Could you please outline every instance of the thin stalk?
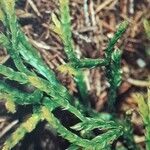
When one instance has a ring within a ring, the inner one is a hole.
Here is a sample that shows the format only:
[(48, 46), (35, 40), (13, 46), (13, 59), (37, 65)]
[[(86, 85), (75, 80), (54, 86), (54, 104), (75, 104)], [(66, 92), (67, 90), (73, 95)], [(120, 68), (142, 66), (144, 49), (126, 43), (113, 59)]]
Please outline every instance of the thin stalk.
[(67, 96), (66, 98), (66, 94), (63, 93), (60, 89), (56, 90), (48, 81), (43, 79), (36, 76), (27, 76), (23, 73), (17, 72), (12, 69), (2, 65), (0, 65), (0, 74), (1, 74), (7, 77), (8, 79), (13, 80), (19, 82), (23, 84), (30, 84), (37, 88), (38, 89), (43, 92), (45, 92), (57, 103), (65, 109), (69, 111), (79, 118), (81, 120), (85, 120), (86, 118), (73, 106), (69, 103), (69, 100)]
[(150, 150), (150, 125), (148, 123), (145, 127), (145, 131), (146, 145), (146, 150)]
[(146, 150), (149, 150), (150, 148), (150, 125), (149, 127), (150, 121), (150, 91), (148, 88), (147, 101), (145, 98), (142, 94), (137, 93), (135, 96), (135, 98), (137, 102), (140, 114), (140, 115), (142, 118), (143, 122), (145, 126), (145, 132), (146, 146)]
[[(73, 63), (78, 64), (79, 60), (76, 55), (74, 51), (74, 47), (72, 39), (71, 22), (70, 12), (69, 7), (69, 0), (59, 0), (60, 4), (60, 12), (61, 28), (62, 32), (61, 36), (64, 46), (64, 50), (68, 58), (69, 63)], [(75, 77), (75, 79), (82, 101), (82, 103), (86, 106), (90, 107), (90, 101), (89, 103), (88, 93), (85, 81), (84, 80), (84, 76), (82, 71), (81, 70), (79, 71), (75, 69), (78, 73)]]
[(13, 98), (14, 102), (20, 105), (35, 104), (39, 104), (42, 97), (43, 97), (43, 93), (41, 91), (37, 90), (33, 91), (35, 92), (30, 93), (26, 93), (14, 88), (7, 84), (1, 81), (0, 82), (0, 93), (5, 93), (10, 94)]
[[(149, 112), (148, 110), (149, 114), (148, 112), (148, 122), (147, 120), (148, 124), (146, 122), (145, 125), (146, 134), (145, 132), (146, 142), (146, 150), (149, 150), (150, 148), (150, 124), (149, 126), (150, 122), (150, 87), (146, 90), (148, 90), (147, 93), (147, 103)], [(146, 113), (145, 112), (145, 114), (146, 114)]]
[(133, 129), (133, 125), (131, 121), (132, 113), (132, 111), (128, 110), (130, 111), (126, 112), (125, 120), (122, 122), (121, 123), (123, 127), (123, 134), (121, 138), (123, 145), (129, 150), (140, 150), (140, 149), (135, 142), (134, 138)]
[(129, 22), (125, 21), (121, 23), (118, 28), (113, 37), (114, 38), (111, 38), (106, 49), (105, 50), (106, 54), (106, 58), (108, 61), (109, 62), (110, 62), (112, 51), (113, 53), (114, 47), (117, 42), (122, 36), (125, 31), (126, 31), (128, 24), (128, 23)]
[(41, 118), (39, 114), (37, 113), (33, 114), (32, 115), (32, 116), (19, 126), (15, 132), (13, 133), (12, 134), (6, 141), (4, 144), (4, 148), (3, 146), (2, 150), (8, 150), (12, 149), (15, 145), (19, 143), (19, 141), (23, 139), (26, 134), (31, 132), (33, 131), (40, 120)]
[(76, 68), (93, 68), (102, 66), (106, 66), (108, 64), (106, 60), (104, 59), (96, 59), (84, 58), (86, 59), (82, 59), (76, 64), (75, 65)]
[[(66, 94), (66, 95), (69, 99), (69, 95), (70, 95), (67, 91), (67, 89), (60, 84), (59, 83), (56, 79), (55, 75), (53, 71), (49, 69), (43, 61), (41, 57), (37, 54), (36, 50), (30, 45), (27, 39), (24, 34), (20, 31), (19, 34), (20, 41), (23, 43), (19, 43), (18, 48), (20, 53), (26, 61), (28, 63), (37, 69), (37, 71), (50, 81), (51, 84), (56, 88), (57, 88), (61, 89), (62, 93)], [(0, 42), (7, 48), (9, 47), (9, 42), (7, 37), (3, 34), (1, 34)], [(32, 74), (28, 71), (30, 73), (28, 73), (25, 71), (26, 67), (23, 71), (22, 63), (20, 59), (20, 57), (16, 57), (18, 58), (16, 62), (18, 63), (16, 63), (19, 67), (19, 64), (22, 69), (17, 68), (20, 70), (25, 73), (29, 75), (34, 75), (32, 72)], [(13, 54), (13, 58), (17, 56)]]
[(112, 39), (111, 38), (106, 49), (105, 50), (105, 58), (108, 64), (104, 67), (106, 67), (106, 75), (108, 79), (110, 86), (108, 94), (108, 110), (109, 112), (113, 112), (115, 111), (116, 97), (116, 91), (121, 82), (121, 68), (120, 64), (121, 60), (121, 53), (117, 50), (113, 52), (115, 44), (117, 43), (118, 39), (120, 39), (124, 32), (125, 32), (128, 25), (128, 22), (125, 21), (121, 23), (118, 28)]
[(13, 70), (13, 69), (10, 68), (0, 64), (0, 74), (1, 74), (7, 77), (7, 79), (13, 80), (18, 82), (22, 84), (27, 84), (28, 82), (28, 77), (23, 73), (18, 72)]
[(76, 84), (77, 82), (77, 86), (80, 92), (80, 99), (82, 99), (82, 103), (84, 106), (85, 107), (88, 109), (90, 109), (90, 103), (88, 95), (87, 87), (85, 83), (85, 79), (82, 71), (78, 69), (79, 70), (74, 69), (77, 71), (77, 76), (76, 74), (74, 78), (75, 80)]
[(43, 118), (45, 118), (52, 127), (55, 128), (60, 135), (72, 143), (76, 143), (75, 144), (80, 146), (82, 147), (86, 147), (88, 142), (89, 142), (89, 140), (80, 138), (80, 137), (70, 131), (63, 126), (57, 118), (55, 118), (55, 116), (50, 112), (48, 107), (47, 106), (43, 106), (42, 109), (43, 114)]
[(62, 34), (62, 38), (64, 46), (64, 49), (70, 63), (71, 62), (78, 62), (78, 59), (75, 54), (74, 49), (72, 38), (71, 24), (71, 20), (69, 6), (69, 0), (59, 0), (60, 4), (60, 15)]
[(106, 70), (107, 74), (107, 77), (110, 84), (110, 86), (108, 96), (108, 108), (109, 112), (115, 112), (116, 101), (117, 91), (118, 87), (120, 86), (122, 79), (121, 63), (121, 52), (118, 50), (116, 50), (112, 53), (111, 62), (109, 66), (107, 72)]
[[(14, 62), (17, 69), (22, 72), (26, 73), (30, 75), (33, 73), (29, 71), (23, 63), (19, 55), (18, 46), (19, 43), (18, 38), (18, 27), (17, 18), (15, 14), (14, 5), (15, 7), (15, 1), (9, 0), (7, 2), (7, 3), (2, 0), (1, 3), (2, 7), (1, 5), (3, 11), (4, 19), (2, 20), (5, 26), (6, 26), (6, 30), (5, 32), (8, 38), (9, 39), (7, 39), (3, 36), (5, 35), (1, 36), (1, 38), (5, 38), (5, 42), (6, 43), (1, 43), (8, 51), (12, 58)], [(7, 40), (7, 43), (6, 41)]]
[[(49, 111), (49, 107), (47, 106), (43, 106), (42, 109), (43, 114), (43, 118), (45, 118), (52, 127), (56, 129), (59, 134), (73, 144), (77, 145), (86, 149), (95, 150), (99, 149), (101, 150), (108, 146), (108, 145), (121, 135), (122, 135), (121, 128), (114, 129), (107, 131), (107, 132), (100, 135), (92, 139), (93, 140), (84, 139), (78, 136), (70, 131), (64, 127), (56, 117)], [(93, 144), (94, 143), (96, 144)]]
[(50, 83), (43, 79), (37, 77), (31, 76), (29, 78), (29, 82), (35, 87), (44, 92), (48, 94), (51, 98), (53, 100), (65, 109), (69, 111), (79, 118), (79, 119), (83, 121), (83, 120), (87, 120), (86, 119), (84, 116), (84, 115), (81, 114), (80, 111), (78, 111), (75, 107), (70, 104), (67, 98), (67, 96), (66, 98), (64, 94), (63, 96), (63, 94), (59, 89), (59, 93), (55, 88), (54, 90)]

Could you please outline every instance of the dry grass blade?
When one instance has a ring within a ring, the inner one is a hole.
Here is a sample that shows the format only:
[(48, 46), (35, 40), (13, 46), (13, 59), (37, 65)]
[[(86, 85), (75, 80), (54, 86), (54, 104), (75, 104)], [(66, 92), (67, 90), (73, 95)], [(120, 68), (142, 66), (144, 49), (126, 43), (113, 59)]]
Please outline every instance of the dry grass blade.
[(9, 124), (2, 130), (0, 134), (0, 138), (1, 138), (10, 130), (20, 121), (16, 120), (14, 121)]

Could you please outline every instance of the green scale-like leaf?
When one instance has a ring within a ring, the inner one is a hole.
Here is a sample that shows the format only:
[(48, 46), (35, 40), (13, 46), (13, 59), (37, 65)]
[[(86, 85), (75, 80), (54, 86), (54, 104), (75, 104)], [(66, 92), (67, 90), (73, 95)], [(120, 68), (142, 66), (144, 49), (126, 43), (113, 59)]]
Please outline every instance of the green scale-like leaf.
[(39, 114), (33, 114), (32, 116), (19, 126), (15, 132), (13, 133), (12, 134), (6, 141), (4, 144), (4, 146), (2, 150), (9, 150), (15, 146), (21, 139), (22, 141), (22, 138), (26, 135), (24, 134), (29, 133), (34, 130), (37, 124), (40, 120), (40, 118)]
[(79, 123), (72, 127), (72, 129), (79, 130), (83, 130), (87, 132), (97, 128), (99, 128), (103, 130), (111, 129), (119, 127), (118, 126), (118, 124), (113, 121), (109, 121), (109, 123), (107, 120), (107, 122), (101, 119), (86, 118), (88, 119), (83, 122)]
[(68, 140), (72, 143), (82, 147), (88, 150), (95, 150), (99, 149), (99, 150), (103, 149), (108, 146), (112, 142), (121, 135), (122, 135), (121, 128), (115, 129), (113, 129), (103, 134), (102, 134), (95, 138), (91, 140), (85, 139), (83, 139), (75, 134), (68, 130), (64, 127), (61, 124), (54, 116), (49, 110), (50, 109), (46, 106), (47, 107), (42, 107), (43, 116), (49, 123), (49, 124), (53, 126), (61, 136)]
[(38, 90), (36, 90), (32, 93), (26, 93), (14, 88), (13, 88), (7, 84), (1, 81), (0, 82), (0, 93), (4, 93), (3, 92), (8, 94), (12, 94), (11, 95), (13, 98), (14, 102), (21, 105), (30, 104), (36, 104), (40, 103), (40, 101), (43, 95), (43, 93)]
[(11, 80), (14, 80), (19, 82), (23, 84), (25, 84), (29, 83), (40, 90), (47, 93), (52, 99), (53, 100), (65, 109), (69, 110), (71, 112), (76, 115), (76, 116), (82, 120), (85, 120), (85, 118), (75, 107), (70, 104), (67, 98), (68, 97), (64, 97), (63, 93), (57, 92), (57, 90), (53, 88), (53, 86), (48, 82), (47, 81), (36, 76), (26, 76), (24, 73), (16, 72), (12, 69), (9, 68), (2, 65), (0, 65), (0, 74), (4, 75), (5, 76)]
[[(45, 63), (35, 48), (30, 44), (28, 39), (25, 35), (21, 30), (18, 24), (14, 9), (15, 1), (13, 0), (0, 0), (0, 19), (3, 23), (6, 28), (5, 33), (0, 34), (0, 44), (7, 49), (18, 71), (14, 71), (14, 70), (3, 65), (0, 65), (0, 73), (5, 77), (3, 78), (18, 82), (21, 84), (25, 84), (36, 88), (34, 92), (32, 93), (21, 92), (20, 90), (13, 88), (7, 84), (1, 81), (0, 84), (0, 91), (3, 95), (3, 98), (6, 98), (7, 102), (6, 105), (10, 111), (14, 112), (15, 108), (15, 104), (23, 105), (32, 104), (34, 111), (31, 117), (21, 124), (8, 140), (4, 144), (3, 150), (8, 150), (12, 148), (24, 137), (26, 133), (30, 133), (36, 126), (39, 121), (44, 119), (47, 120), (50, 125), (57, 130), (58, 133), (64, 138), (71, 142), (73, 146), (72, 149), (82, 148), (86, 150), (106, 150), (111, 148), (111, 144), (120, 136), (123, 134), (122, 126), (121, 126), (113, 121), (108, 121), (100, 119), (86, 117), (75, 107), (70, 103), (73, 99), (65, 87), (59, 83), (54, 73)], [(86, 67), (90, 68), (98, 66), (106, 66), (108, 78), (111, 85), (112, 91), (112, 104), (113, 106), (116, 96), (116, 88), (120, 85), (121, 79), (120, 63), (121, 55), (117, 50), (113, 52), (114, 46), (118, 39), (121, 37), (127, 26), (126, 22), (122, 23), (112, 39), (110, 41), (106, 50), (105, 59), (83, 59), (79, 60), (76, 55), (74, 51), (74, 47), (72, 38), (71, 25), (71, 18), (69, 12), (69, 0), (59, 0), (60, 4), (60, 22), (55, 15), (52, 15), (52, 18), (55, 25), (54, 30), (61, 38), (63, 42), (65, 52), (68, 58), (68, 64), (70, 67), (69, 69), (75, 73), (73, 75), (77, 84), (84, 106), (89, 106), (89, 104), (87, 92), (83, 74), (79, 68), (83, 68)], [(80, 131), (81, 137), (72, 132), (64, 127), (58, 119), (53, 115), (52, 111), (58, 107), (60, 107), (67, 110), (79, 118), (81, 122), (75, 125), (73, 129)], [(92, 133), (92, 129), (100, 129), (103, 133), (97, 136), (93, 135), (91, 137), (83, 137), (81, 132), (87, 132), (84, 134)], [(24, 65), (27, 63), (34, 68), (34, 73)], [(91, 107), (87, 114), (90, 115), (90, 112), (92, 112)], [(47, 96), (48, 97), (43, 97), (43, 93)], [(43, 75), (39, 78), (38, 74)], [(92, 117), (96, 116), (93, 112), (93, 116)], [(39, 108), (39, 103), (41, 105)]]

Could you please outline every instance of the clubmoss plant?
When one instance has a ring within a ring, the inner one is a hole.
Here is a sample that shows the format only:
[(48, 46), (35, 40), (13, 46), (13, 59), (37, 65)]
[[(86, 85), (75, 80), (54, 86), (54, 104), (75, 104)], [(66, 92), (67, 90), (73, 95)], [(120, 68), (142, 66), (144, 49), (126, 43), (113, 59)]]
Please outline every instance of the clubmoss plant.
[[(46, 120), (52, 127), (56, 129), (57, 133), (70, 142), (71, 144), (68, 149), (73, 150), (77, 149), (94, 150), (111, 149), (111, 146), (119, 137), (124, 135), (123, 125), (116, 121), (108, 119), (104, 119), (98, 115), (100, 117), (97, 117), (95, 112), (91, 109), (85, 82), (82, 70), (83, 68), (106, 67), (106, 73), (110, 86), (108, 97), (108, 110), (114, 112), (115, 112), (116, 96), (116, 91), (121, 82), (121, 66), (120, 68), (121, 53), (119, 50), (115, 50), (114, 46), (118, 40), (126, 30), (128, 23), (124, 22), (120, 24), (113, 38), (109, 42), (105, 52), (105, 58), (93, 59), (86, 58), (82, 59), (78, 59), (75, 53), (72, 39), (71, 26), (71, 18), (69, 12), (69, 0), (59, 0), (60, 6), (60, 18), (58, 19), (55, 14), (52, 14), (53, 23), (52, 28), (60, 37), (63, 43), (65, 52), (68, 59), (68, 62), (64, 65), (57, 67), (62, 72), (67, 72), (74, 76), (79, 92), (80, 98), (79, 104), (81, 109), (87, 110), (86, 114), (81, 110), (77, 109), (76, 105), (74, 105), (74, 98), (68, 91), (56, 78), (55, 74), (44, 62), (36, 49), (29, 43), (28, 39), (22, 31), (17, 21), (17, 18), (15, 14), (15, 0), (0, 0), (0, 18), (5, 28), (4, 33), (0, 33), (0, 44), (7, 49), (15, 65), (15, 70), (5, 65), (0, 65), (0, 74), (2, 75), (3, 79), (17, 82), (20, 84), (26, 85), (36, 88), (32, 93), (25, 92), (18, 89), (1, 80), (0, 83), (0, 99), (6, 100), (6, 107), (8, 111), (14, 113), (17, 111), (15, 106), (22, 105), (31, 105), (33, 109), (31, 116), (18, 127), (6, 141), (3, 146), (3, 150), (11, 150), (19, 141), (23, 139), (26, 134), (32, 132), (40, 121)], [(53, 115), (53, 110), (59, 108), (57, 107), (67, 110), (80, 120), (79, 123), (71, 127), (70, 130), (63, 126), (61, 122)], [(96, 135), (91, 132), (95, 129), (100, 130), (100, 134)], [(82, 136), (83, 131), (87, 135), (93, 135), (91, 136)], [(26, 64), (29, 64), (33, 70), (29, 69)], [(77, 131), (80, 133), (77, 135)]]
[(148, 38), (149, 40), (150, 38), (150, 22), (148, 20), (144, 19), (143, 23), (146, 34)]
[[(148, 40), (150, 40), (150, 21), (146, 19), (144, 19), (143, 22), (143, 24), (145, 32), (146, 35)], [(150, 46), (148, 43), (146, 46), (146, 52), (147, 56), (149, 56), (150, 58)]]
[(145, 134), (146, 146), (146, 150), (149, 150), (150, 148), (150, 124), (149, 126), (150, 122), (150, 88), (148, 88), (148, 92), (146, 93), (148, 93), (146, 99), (144, 95), (140, 94), (136, 94), (135, 97), (136, 100), (138, 104), (139, 111), (143, 121), (145, 128)]
[[(52, 19), (55, 25), (54, 27), (53, 25), (53, 30), (60, 36), (64, 45), (64, 50), (67, 56), (69, 62), (73, 62), (78, 63), (78, 60), (76, 55), (74, 51), (74, 47), (72, 39), (71, 24), (71, 18), (69, 12), (69, 1), (67, 0), (61, 0), (60, 3), (60, 22), (57, 18), (55, 14), (52, 14)], [(81, 70), (74, 68), (76, 74), (74, 74), (75, 80), (77, 84), (77, 88), (78, 86), (80, 97), (81, 95), (82, 102), (84, 105), (89, 107), (90, 104), (88, 98), (88, 93), (86, 88), (86, 84), (85, 83), (83, 74)]]

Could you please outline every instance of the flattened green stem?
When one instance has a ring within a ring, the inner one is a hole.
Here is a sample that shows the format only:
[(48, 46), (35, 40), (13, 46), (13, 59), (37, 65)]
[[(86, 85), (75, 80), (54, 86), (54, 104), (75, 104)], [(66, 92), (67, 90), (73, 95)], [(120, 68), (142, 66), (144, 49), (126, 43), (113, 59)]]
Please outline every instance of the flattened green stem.
[[(20, 71), (25, 69), (23, 64), (20, 59), (19, 54), (21, 51), (24, 55), (24, 59), (37, 69), (42, 75), (47, 78), (52, 82), (53, 80), (53, 84), (58, 82), (56, 81), (55, 75), (42, 60), (40, 56), (37, 52), (31, 45), (25, 36), (20, 30), (18, 26), (14, 8), (15, 2), (16, 1), (8, 0), (7, 1), (1, 0), (2, 8), (3, 11), (5, 16), (5, 22), (7, 26), (7, 32), (6, 30), (8, 40), (9, 42), (8, 47), (7, 47), (16, 65)], [(21, 42), (24, 47), (24, 51), (18, 47), (20, 43)], [(26, 48), (26, 52), (25, 50)], [(20, 67), (19, 65), (20, 63)], [(38, 69), (36, 68), (40, 68)]]
[[(150, 123), (145, 126), (145, 130), (146, 144), (146, 150), (149, 150), (150, 148), (150, 124), (149, 126)], [(149, 122), (150, 122), (150, 121), (149, 120)]]
[(33, 131), (40, 120), (41, 118), (39, 114), (38, 113), (36, 114), (32, 114), (32, 116), (19, 126), (15, 132), (13, 133), (12, 134), (6, 141), (4, 144), (4, 148), (3, 146), (2, 150), (8, 150), (12, 149), (15, 145), (19, 143), (19, 141), (23, 139), (26, 134), (31, 132)]
[(76, 69), (89, 68), (93, 68), (98, 67), (107, 66), (108, 64), (107, 60), (103, 59), (97, 59), (86, 58), (78, 60), (78, 62), (72, 62), (66, 63), (66, 65), (71, 66), (75, 67), (73, 68)]
[(121, 51), (119, 50), (115, 50), (112, 54), (111, 61), (110, 65), (106, 67), (107, 71), (106, 69), (106, 73), (110, 86), (108, 94), (108, 108), (109, 112), (114, 112), (115, 110), (116, 99), (117, 93), (116, 93), (118, 88), (121, 83), (122, 78), (121, 63)]
[[(68, 61), (72, 63), (78, 64), (79, 60), (76, 55), (74, 51), (74, 47), (72, 39), (71, 22), (70, 12), (69, 7), (69, 1), (67, 0), (59, 0), (60, 4), (60, 14), (61, 28), (62, 32), (61, 37), (62, 40), (64, 45), (64, 49), (66, 54), (68, 58)], [(81, 102), (86, 106), (90, 106), (89, 100), (88, 97), (88, 93), (85, 81), (84, 80), (84, 76), (82, 71), (79, 71), (75, 69), (77, 73), (77, 75), (75, 75), (75, 79), (77, 86), (79, 90), (79, 94), (80, 94), (82, 100)]]
[(150, 22), (146, 19), (143, 20), (143, 25), (145, 30), (145, 34), (146, 33), (149, 40), (150, 40)]
[(76, 56), (74, 51), (72, 37), (71, 24), (71, 20), (69, 6), (69, 1), (67, 0), (59, 0), (60, 4), (60, 18), (61, 22), (62, 36), (63, 43), (64, 45), (64, 49), (70, 63), (71, 62), (77, 62), (78, 60)]
[(74, 69), (77, 70), (77, 76), (76, 74), (74, 78), (76, 83), (79, 90), (80, 98), (82, 100), (80, 100), (82, 104), (86, 107), (89, 107), (86, 109), (90, 109), (91, 108), (90, 103), (90, 102), (87, 89), (87, 84), (86, 86), (84, 75), (82, 71), (80, 70)]
[[(19, 45), (20, 52), (24, 57), (24, 59), (34, 67), (44, 76), (48, 78), (50, 82), (53, 86), (54, 89), (59, 89), (60, 92), (61, 90), (62, 95), (68, 99), (69, 102), (70, 100), (71, 102), (72, 98), (68, 92), (67, 91), (65, 87), (64, 87), (60, 84), (58, 82), (55, 77), (54, 73), (51, 71), (50, 70), (43, 62), (41, 58), (34, 49), (33, 50), (31, 45), (30, 50), (27, 50), (20, 42)], [(1, 43), (4, 43), (8, 48), (8, 41), (6, 36), (1, 34), (2, 38), (0, 38), (1, 39)], [(20, 72), (18, 75), (18, 77), (14, 76), (10, 74), (5, 74), (5, 72), (3, 72), (3, 75), (5, 75), (10, 78), (9, 79), (13, 80), (12, 77), (16, 77), (16, 80), (21, 74)], [(11, 74), (12, 71), (9, 67), (9, 69), (3, 66), (0, 67), (4, 69), (4, 70), (8, 70), (9, 73), (9, 70)], [(18, 69), (29, 75), (33, 75), (34, 74), (30, 74), (25, 71), (24, 71), (20, 69)], [(22, 66), (21, 65), (21, 62), (19, 65), (20, 56), (19, 59), (17, 61), (18, 65)], [(22, 35), (23, 39), (21, 40), (28, 40), (23, 36), (25, 35)], [(27, 83), (27, 80), (26, 82), (22, 80), (21, 79), (21, 83)], [(26, 77), (25, 75), (24, 77)], [(19, 81), (18, 79), (17, 81)]]
[(1, 6), (0, 6), (3, 12), (4, 17), (5, 16), (3, 20), (4, 24), (6, 25), (7, 29), (10, 32), (6, 32), (7, 36), (8, 36), (12, 43), (13, 48), (16, 49), (18, 40), (17, 36), (18, 32), (17, 27), (17, 19), (15, 13), (15, 1), (13, 0), (1, 0), (0, 2)]
[(12, 58), (14, 62), (16, 67), (19, 71), (29, 75), (33, 75), (33, 73), (27, 69), (25, 65), (23, 63), (20, 57), (18, 51), (19, 53), (18, 48), (18, 46), (15, 50), (13, 47), (11, 43), (13, 42), (9, 42), (8, 38), (2, 33), (0, 35), (0, 44), (7, 49)]
[(102, 149), (100, 150), (104, 150), (109, 146), (117, 139), (123, 134), (121, 125), (120, 128), (118, 125), (118, 128), (115, 128), (108, 131), (107, 132), (100, 135), (91, 140), (94, 144), (95, 142), (94, 148), (95, 146), (95, 150)]
[(19, 47), (20, 51), (19, 52), (23, 57), (24, 60), (35, 68), (37, 69), (37, 71), (51, 82), (54, 84), (56, 84), (59, 82), (56, 79), (54, 72), (45, 64), (41, 57), (38, 53), (36, 49), (31, 45), (27, 38), (22, 31), (19, 31), (19, 41), (20, 39)]
[(117, 50), (114, 52), (113, 52), (115, 44), (117, 43), (118, 39), (120, 39), (124, 32), (125, 32), (129, 22), (125, 21), (121, 23), (118, 28), (112, 39), (111, 38), (106, 49), (105, 50), (105, 58), (108, 64), (104, 67), (106, 67), (106, 75), (108, 79), (110, 86), (108, 96), (108, 110), (109, 112), (113, 112), (115, 111), (116, 95), (116, 91), (121, 82), (121, 68), (120, 64), (121, 58), (121, 53)]
[(125, 21), (121, 23), (118, 28), (113, 37), (114, 38), (111, 38), (106, 49), (105, 50), (106, 55), (106, 59), (110, 59), (111, 58), (111, 54), (113, 50), (115, 45), (120, 38), (121, 38), (123, 34), (126, 30), (128, 25), (128, 23), (129, 22)]
[[(147, 93), (147, 101), (148, 109), (149, 111), (147, 112), (149, 112), (147, 118), (148, 118), (147, 122), (149, 123), (145, 123), (145, 128), (146, 132), (145, 130), (146, 144), (146, 150), (149, 150), (150, 148), (150, 88), (149, 86)], [(146, 113), (144, 114), (146, 115)], [(144, 117), (146, 118), (146, 116)], [(149, 29), (149, 31), (150, 31), (150, 30)]]
[(2, 44), (9, 52), (9, 53), (13, 59), (13, 60), (15, 64), (15, 65), (19, 71), (26, 73), (31, 75), (32, 74), (26, 67), (23, 63), (19, 55), (18, 46), (18, 26), (17, 19), (15, 13), (14, 7), (15, 3), (15, 1), (9, 0), (7, 0), (7, 2), (3, 0), (1, 2), (3, 13), (4, 16), (2, 16), (6, 19), (3, 19), (3, 22), (6, 27), (7, 27), (6, 30), (6, 34), (8, 38), (4, 37), (4, 35), (3, 34), (0, 38), (5, 38), (5, 42), (2, 43)]
[(60, 135), (72, 143), (73, 143), (82, 147), (87, 147), (87, 142), (88, 144), (89, 140), (80, 138), (80, 137), (70, 131), (63, 126), (57, 118), (55, 118), (55, 116), (49, 111), (49, 107), (45, 106), (43, 106), (42, 109), (43, 114), (43, 118), (45, 118), (52, 127), (55, 128)]
[[(19, 37), (22, 39), (20, 40), (24, 42), (24, 46), (25, 45), (29, 45), (26, 47), (30, 49), (25, 49), (27, 48), (23, 46), (23, 44), (19, 43), (18, 47), (20, 53), (26, 61), (28, 63), (37, 69), (40, 74), (41, 74), (50, 81), (51, 85), (53, 85), (53, 88), (58, 89), (67, 97), (70, 102), (72, 99), (66, 88), (60, 84), (59, 83), (56, 79), (54, 72), (49, 69), (43, 61), (41, 57), (40, 57), (35, 49), (28, 43), (27, 39), (24, 34), (20, 31), (21, 32)], [(4, 34), (1, 34), (1, 38), (2, 37), (0, 41), (1, 43), (5, 44), (6, 48), (8, 48), (8, 42), (9, 42), (7, 38)], [(35, 75), (29, 71), (25, 68), (23, 69), (25, 70), (22, 70), (18, 68), (20, 70), (25, 73), (29, 75)], [(19, 65), (20, 56), (18, 60), (17, 58), (17, 64), (22, 68), (22, 64), (21, 61)]]
[(142, 118), (145, 128), (145, 132), (146, 146), (146, 150), (149, 150), (150, 148), (150, 90), (148, 87), (147, 100), (145, 99), (144, 95), (137, 93), (135, 96), (135, 98), (137, 102), (141, 118)]
[(50, 83), (45, 80), (42, 79), (37, 77), (32, 76), (30, 77), (29, 78), (29, 82), (35, 87), (42, 91), (47, 93), (51, 98), (53, 100), (58, 104), (61, 106), (65, 109), (69, 111), (79, 118), (80, 120), (84, 120), (86, 119), (75, 107), (70, 104), (67, 98), (60, 90), (59, 92), (55, 89), (52, 88), (54, 87), (51, 87)]
[(9, 68), (2, 65), (0, 65), (0, 74), (4, 75), (5, 76), (11, 80), (13, 80), (19, 82), (23, 84), (25, 84), (29, 83), (38, 89), (42, 91), (47, 93), (53, 100), (65, 109), (66, 109), (74, 114), (81, 120), (85, 120), (85, 117), (73, 106), (69, 103), (69, 101), (71, 97), (66, 97), (66, 94), (59, 90), (54, 89), (53, 85), (52, 85), (47, 81), (43, 79), (36, 76), (26, 76), (24, 73), (16, 72), (12, 69)]
[(59, 106), (57, 102), (53, 101), (52, 100), (50, 97), (44, 97), (43, 100), (43, 105), (47, 106), (49, 108), (49, 112), (50, 110), (51, 112), (57, 108), (58, 106), (59, 108)]
[(65, 96), (63, 97), (67, 97), (67, 99), (71, 102), (73, 98), (71, 96), (65, 87), (59, 83), (55, 76), (54, 72), (44, 63), (40, 55), (38, 55), (37, 50), (32, 47), (33, 46), (29, 44), (29, 42), (25, 36), (21, 31), (19, 35), (21, 43), (19, 45), (20, 53), (26, 61), (28, 63), (32, 66), (37, 69), (38, 73), (39, 73), (45, 77), (45, 78), (49, 80), (50, 84), (52, 85), (54, 89), (59, 89), (59, 91)]
[(96, 59), (87, 58), (79, 60), (79, 62), (77, 63), (73, 63), (73, 66), (75, 66), (75, 68), (93, 68), (101, 66), (106, 66), (108, 64), (106, 60), (102, 59)]
[(140, 149), (136, 144), (134, 140), (133, 134), (134, 136), (133, 131), (133, 126), (131, 120), (132, 115), (130, 111), (126, 114), (126, 116), (125, 121), (121, 122), (124, 124), (122, 124), (124, 128), (123, 130), (124, 134), (122, 135), (121, 139), (123, 139), (123, 143), (125, 147), (129, 150), (140, 150)]
[(2, 92), (10, 94), (13, 98), (14, 102), (21, 105), (30, 104), (39, 104), (41, 99), (43, 95), (43, 93), (38, 90), (36, 90), (32, 93), (28, 94), (30, 93), (26, 93), (14, 88), (13, 88), (9, 85), (1, 81), (0, 82), (0, 93)]
[(90, 107), (90, 101), (88, 95), (87, 87), (85, 83), (85, 79), (82, 71), (78, 69), (79, 70), (75, 69), (77, 72), (77, 73), (74, 78), (78, 88), (80, 92), (80, 99), (82, 99), (82, 101), (81, 101), (84, 106), (87, 107), (88, 110)]
[(92, 140), (85, 139), (78, 136), (67, 129), (63, 126), (60, 122), (49, 110), (50, 108), (47, 106), (43, 106), (42, 109), (43, 114), (43, 118), (45, 118), (52, 127), (56, 129), (59, 134), (64, 138), (66, 139), (73, 144), (77, 145), (86, 149), (93, 150), (102, 149), (106, 147), (107, 146), (117, 138), (122, 135), (121, 128), (113, 129), (92, 139)]
[(1, 74), (7, 77), (8, 79), (16, 81), (22, 84), (24, 84), (28, 83), (28, 77), (23, 73), (18, 72), (13, 70), (13, 69), (10, 68), (0, 64), (0, 74)]
[(118, 124), (113, 121), (107, 121), (100, 119), (86, 118), (88, 119), (83, 122), (81, 122), (70, 128), (77, 130), (78, 131), (83, 130), (87, 132), (91, 131), (97, 128), (105, 130), (116, 128), (120, 127), (119, 126), (119, 124)]
[(72, 144), (65, 150), (77, 150), (82, 149), (80, 147), (74, 144)]
[(8, 48), (9, 44), (9, 41), (7, 37), (2, 33), (0, 33), (0, 44), (4, 47)]

